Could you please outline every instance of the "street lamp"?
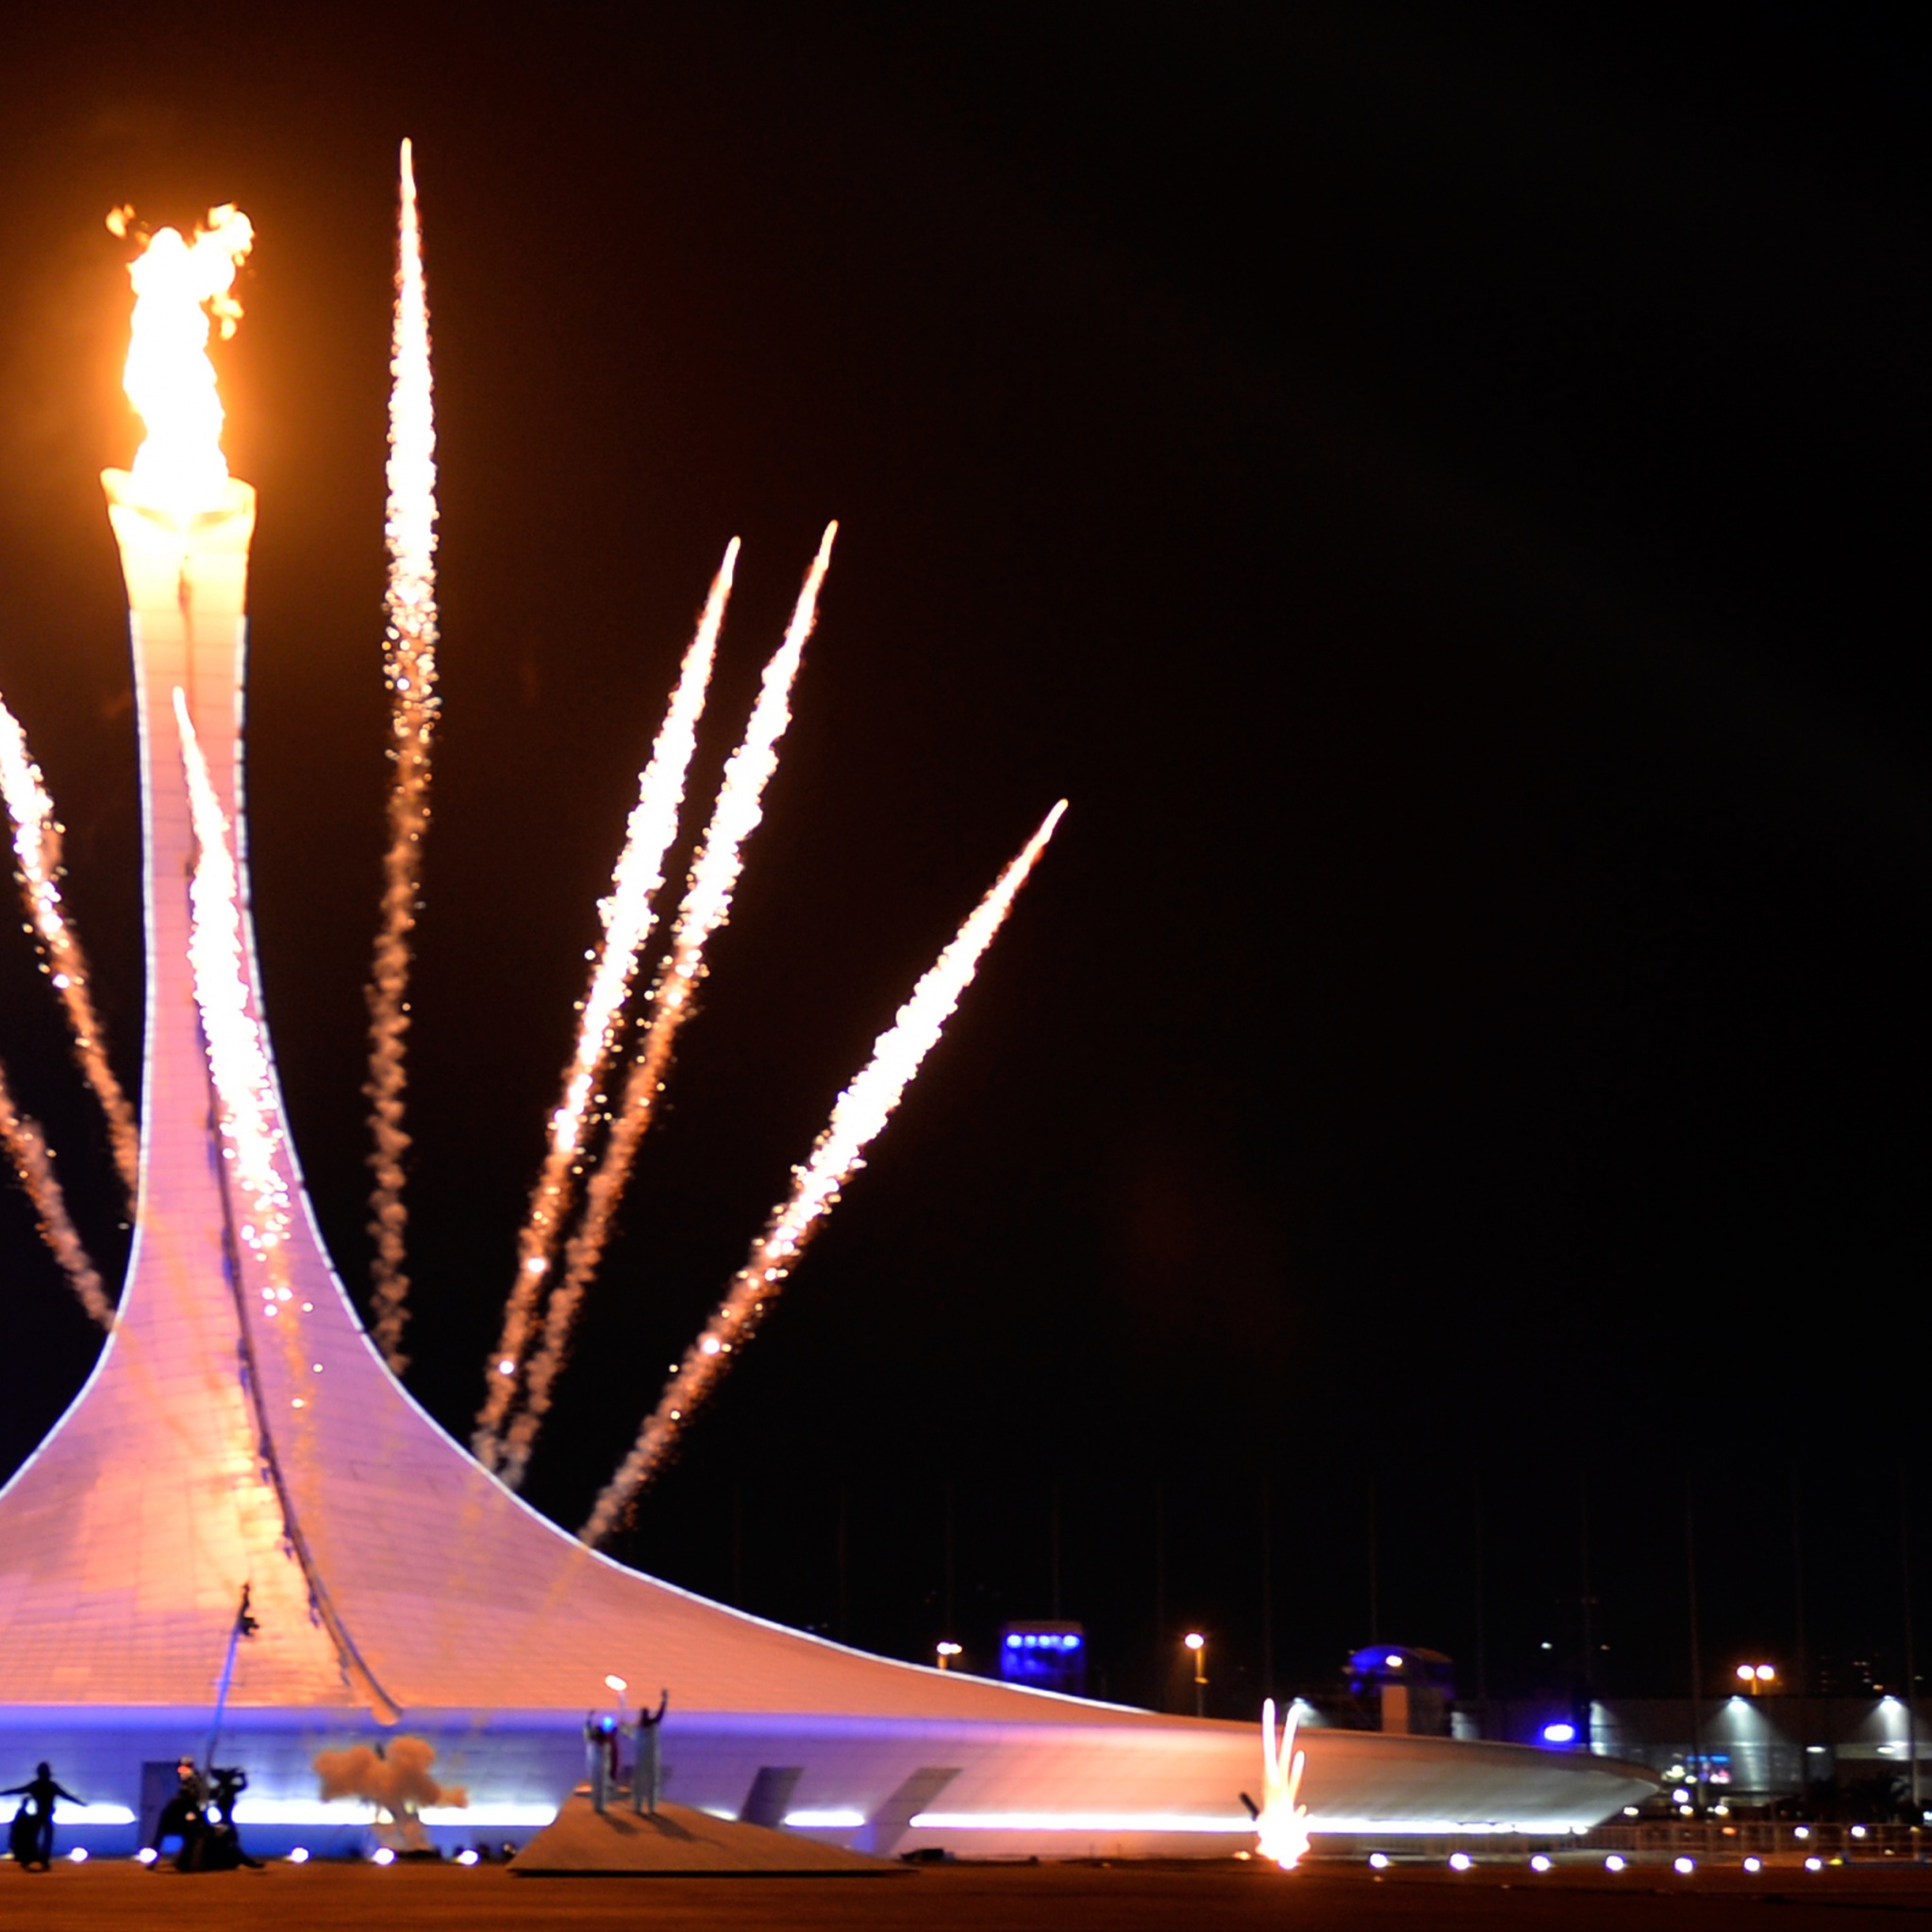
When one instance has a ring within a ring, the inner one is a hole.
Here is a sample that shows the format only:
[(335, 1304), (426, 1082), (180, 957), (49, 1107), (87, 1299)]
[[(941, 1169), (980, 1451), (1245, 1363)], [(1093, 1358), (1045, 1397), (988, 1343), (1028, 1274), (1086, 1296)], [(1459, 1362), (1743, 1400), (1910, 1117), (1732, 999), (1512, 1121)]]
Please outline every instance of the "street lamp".
[(937, 1666), (939, 1670), (945, 1671), (949, 1669), (952, 1660), (962, 1654), (962, 1647), (957, 1642), (949, 1640), (941, 1641), (936, 1645)]
[(1208, 1682), (1205, 1671), (1205, 1636), (1198, 1632), (1188, 1632), (1183, 1640), (1184, 1647), (1192, 1654), (1194, 1668), (1193, 1679), (1197, 1718), (1205, 1715), (1205, 1691)]
[(1736, 1676), (1754, 1698), (1769, 1689), (1776, 1679), (1776, 1669), (1770, 1663), (1745, 1663), (1737, 1666)]

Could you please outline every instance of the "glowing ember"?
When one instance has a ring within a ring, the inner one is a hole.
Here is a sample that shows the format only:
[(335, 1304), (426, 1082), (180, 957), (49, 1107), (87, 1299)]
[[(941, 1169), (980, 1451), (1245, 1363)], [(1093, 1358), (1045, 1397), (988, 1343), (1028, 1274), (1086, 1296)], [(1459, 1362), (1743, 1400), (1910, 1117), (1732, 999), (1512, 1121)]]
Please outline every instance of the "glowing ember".
[(1066, 808), (1063, 799), (1053, 809), (917, 986), (889, 1029), (876, 1040), (870, 1062), (835, 1103), (830, 1120), (807, 1163), (795, 1171), (791, 1195), (774, 1213), (701, 1337), (688, 1349), (627, 1457), (598, 1499), (579, 1537), (594, 1546), (615, 1527), (635, 1497), (671, 1454), (683, 1425), (749, 1339), (824, 1216), (836, 1205), (841, 1185), (860, 1164), (864, 1149), (884, 1125), (949, 1018)]
[(131, 1208), (138, 1188), (139, 1137), (131, 1107), (110, 1066), (91, 993), (89, 969), (76, 934), (66, 917), (59, 884), (61, 830), (39, 770), (29, 755), (21, 727), (4, 703), (0, 701), (0, 784), (14, 828), (13, 845), (18, 876), (28, 916), (45, 952), (45, 969), (66, 1009), (78, 1064), (106, 1114), (115, 1165)]
[(0, 1141), (34, 1208), (41, 1234), (90, 1316), (104, 1328), (113, 1328), (114, 1314), (111, 1303), (71, 1220), (40, 1124), (17, 1110), (4, 1074), (0, 1069)]
[[(549, 1143), (519, 1242), (518, 1269), (506, 1309), (503, 1332), (491, 1358), (521, 1361), (531, 1336), (538, 1298), (562, 1233), (597, 1082), (608, 1060), (641, 948), (655, 923), (654, 903), (670, 846), (675, 838), (685, 784), (740, 545), (732, 539), (685, 658), (671, 703), (643, 774), (608, 897), (601, 905), (605, 937), (597, 952), (560, 1103), (552, 1117)], [(472, 1444), (487, 1467), (496, 1468), (502, 1452), (499, 1432), (517, 1391), (515, 1376), (486, 1375), (487, 1392)]]
[(672, 954), (654, 989), (651, 1024), (644, 1046), (634, 1062), (600, 1162), (587, 1188), (583, 1220), (566, 1248), (564, 1275), (546, 1307), (542, 1340), (528, 1370), (526, 1402), (509, 1428), (503, 1474), (513, 1486), (520, 1483), (567, 1355), (575, 1316), (608, 1243), (619, 1203), (663, 1086), (677, 1031), (693, 1008), (692, 993), (702, 974), (706, 942), (726, 918), (742, 862), (743, 843), (761, 820), (763, 791), (777, 765), (777, 745), (791, 719), (790, 695), (810, 634), (837, 529), (836, 521), (827, 525), (779, 649), (768, 664), (743, 740), (726, 765), (709, 825), (693, 868), (675, 931)]
[[(124, 375), (125, 391), (148, 430), (133, 463), (134, 487), (142, 501), (183, 518), (219, 504), (229, 474), (220, 445), (224, 415), (207, 346), (211, 318), (224, 340), (232, 336), (242, 311), (232, 293), (237, 266), (253, 245), (253, 230), (247, 217), (230, 204), (211, 210), (191, 242), (171, 227), (155, 232), (128, 270), (136, 294), (131, 341)], [(126, 234), (132, 210), (119, 209), (108, 218), (114, 233)]]
[(431, 737), (440, 704), (436, 691), (437, 613), (434, 573), (436, 462), (428, 322), (411, 144), (402, 143), (397, 286), (392, 349), (387, 534), (391, 559), (386, 605), (385, 675), (391, 693), (393, 774), (389, 802), (390, 844), (385, 859), (382, 913), (368, 991), (372, 1063), (366, 1091), (371, 1102), (373, 1191), (370, 1226), (377, 1246), (373, 1263), (375, 1340), (397, 1374), (408, 1364), (399, 1347), (406, 1312), (404, 1158), (411, 1140), (402, 1126), (410, 942), (419, 907), (421, 843), (427, 827)]
[(1299, 1802), (1299, 1793), (1307, 1754), (1294, 1746), (1295, 1720), (1291, 1707), (1279, 1738), (1275, 1729), (1275, 1708), (1273, 1699), (1264, 1700), (1262, 1718), (1263, 1771), (1263, 1804), (1257, 1824), (1259, 1853), (1285, 1870), (1292, 1870), (1311, 1847), (1307, 1826), (1307, 1807)]

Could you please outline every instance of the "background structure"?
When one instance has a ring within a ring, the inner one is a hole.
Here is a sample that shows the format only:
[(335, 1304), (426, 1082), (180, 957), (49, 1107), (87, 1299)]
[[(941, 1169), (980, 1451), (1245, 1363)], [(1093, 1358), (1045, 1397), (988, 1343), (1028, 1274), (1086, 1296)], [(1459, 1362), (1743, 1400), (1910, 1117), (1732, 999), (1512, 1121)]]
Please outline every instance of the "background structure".
[[(1631, 1694), (1682, 1687), (1686, 1490), (1697, 1504), (1709, 1688), (1745, 1653), (1795, 1657), (1800, 1554), (1807, 1648), (1832, 1682), (1898, 1682), (1902, 1498), (1924, 1465), (1928, 797), (1918, 574), (1925, 303), (1911, 191), (1926, 50), (1904, 10), (1762, 7), (1668, 24), (1618, 8), (563, 8), (506, 27), (461, 9), (16, 27), (0, 92), (0, 674), (70, 824), (70, 882), (125, 1077), (137, 1066), (141, 969), (133, 730), (120, 591), (95, 474), (133, 447), (118, 384), (127, 301), (108, 206), (180, 223), (232, 196), (261, 232), (225, 368), (233, 468), (258, 485), (250, 766), (258, 924), (283, 1079), (315, 1203), (347, 1278), (363, 1271), (362, 996), (382, 836), (381, 478), (395, 140), (417, 139), (438, 356), (445, 694), (412, 1046), (414, 1389), (459, 1434), (474, 1406), (621, 822), (694, 612), (727, 536), (746, 541), (704, 755), (717, 770), (826, 515), (843, 531), (768, 820), (528, 1492), (574, 1524), (897, 999), (1054, 796), (1075, 808), (941, 1051), (625, 1553), (672, 1579), (905, 1656), (943, 1633), (948, 1508), (956, 1631), (979, 1658), (1010, 1615), (1082, 1615), (1108, 1692), (1156, 1697), (1179, 1630), (1208, 1630), (1219, 1708), (1325, 1674), (1370, 1635), (1441, 1646), (1500, 1694), (1579, 1674), (1587, 1596), (1600, 1687)], [(96, 1342), (10, 1193), (0, 1200), (0, 1470), (26, 1454), (83, 1380)], [(0, 946), (0, 1056), (52, 1136), (98, 1257), (119, 1268), (107, 1159), (25, 938)], [(1273, 1632), (1262, 1626), (1262, 1488), (1271, 1516)]]

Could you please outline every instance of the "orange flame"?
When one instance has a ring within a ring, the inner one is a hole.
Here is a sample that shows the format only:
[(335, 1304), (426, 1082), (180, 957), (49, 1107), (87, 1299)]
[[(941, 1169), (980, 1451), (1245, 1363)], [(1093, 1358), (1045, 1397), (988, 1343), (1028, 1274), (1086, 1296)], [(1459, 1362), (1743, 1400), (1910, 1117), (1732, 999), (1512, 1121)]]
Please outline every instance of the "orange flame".
[[(207, 348), (211, 320), (225, 341), (233, 335), (242, 311), (232, 292), (237, 268), (253, 245), (252, 225), (232, 204), (212, 209), (191, 242), (171, 227), (156, 231), (128, 270), (137, 299), (123, 385), (148, 431), (132, 466), (136, 488), (142, 501), (182, 518), (217, 507), (229, 474), (219, 443), (225, 416)], [(110, 230), (125, 234), (127, 210), (117, 210), (108, 218)]]
[(808, 1161), (795, 1171), (791, 1194), (774, 1211), (724, 1300), (668, 1383), (630, 1453), (601, 1494), (578, 1537), (593, 1547), (615, 1528), (638, 1492), (670, 1456), (686, 1422), (748, 1341), (824, 1215), (836, 1205), (842, 1185), (862, 1163), (863, 1150), (884, 1126), (944, 1026), (1067, 808), (1059, 801), (915, 988), (891, 1026), (877, 1038), (868, 1065), (841, 1095)]

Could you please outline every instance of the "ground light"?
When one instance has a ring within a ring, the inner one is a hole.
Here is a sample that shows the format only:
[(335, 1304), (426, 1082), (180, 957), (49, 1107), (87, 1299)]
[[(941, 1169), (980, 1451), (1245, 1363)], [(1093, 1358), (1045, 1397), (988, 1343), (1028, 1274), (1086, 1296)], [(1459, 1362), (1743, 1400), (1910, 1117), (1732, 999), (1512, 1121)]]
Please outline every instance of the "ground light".
[(1805, 1861), (1805, 1869), (1808, 1872), (1814, 1873), (1821, 1872), (1824, 1868), (1824, 1860), (1815, 1854), (1807, 1857)]
[(463, 1866), (475, 1866), (479, 1863), (479, 1854), (473, 1848), (466, 1848), (456, 1855), (455, 1862)]
[(157, 1861), (158, 1854), (153, 1847), (143, 1846), (134, 1854), (135, 1861), (144, 1866), (153, 1864)]
[(1390, 1864), (1389, 1857), (1379, 1852), (1370, 1854), (1368, 1861), (1371, 1868), (1377, 1871), (1385, 1870)]
[(1604, 1867), (1607, 1872), (1619, 1873), (1625, 1869), (1625, 1861), (1620, 1855), (1612, 1854), (1604, 1858)]
[(1546, 1855), (1537, 1854), (1529, 1861), (1531, 1870), (1538, 1873), (1545, 1873), (1552, 1869), (1552, 1861)]
[(1757, 1874), (1762, 1868), (1762, 1861), (1757, 1856), (1749, 1856), (1744, 1858), (1741, 1868), (1748, 1874)]
[(75, 1846), (67, 1855), (69, 1861), (76, 1865), (82, 1864), (88, 1861), (89, 1854), (85, 1847)]
[(1694, 1874), (1696, 1868), (1694, 1858), (1681, 1855), (1674, 1862), (1674, 1869), (1678, 1874), (1687, 1876)]
[(287, 1857), (287, 1861), (292, 1864), (302, 1864), (308, 1861), (310, 1855), (306, 1847), (298, 1845), (291, 1850)]
[(1450, 1856), (1448, 1862), (1451, 1869), (1459, 1872), (1470, 1870), (1473, 1862), (1468, 1854), (1457, 1852)]
[(373, 1856), (373, 1862), (379, 1866), (389, 1866), (395, 1861), (396, 1854), (391, 1847), (384, 1846), (377, 1849)]

